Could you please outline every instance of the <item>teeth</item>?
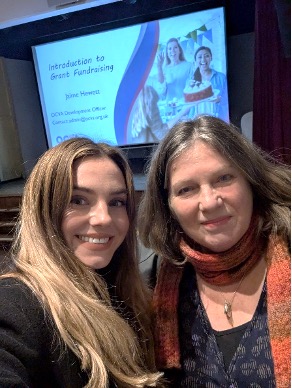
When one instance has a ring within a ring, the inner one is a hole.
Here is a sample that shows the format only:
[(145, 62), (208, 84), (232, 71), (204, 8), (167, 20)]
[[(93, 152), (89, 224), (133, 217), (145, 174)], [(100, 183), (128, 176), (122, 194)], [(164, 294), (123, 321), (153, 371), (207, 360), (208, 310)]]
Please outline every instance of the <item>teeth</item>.
[(85, 236), (79, 236), (79, 240), (80, 239), (83, 241), (92, 243), (99, 244), (107, 243), (109, 240), (109, 238), (103, 238), (97, 239), (99, 238), (93, 238)]

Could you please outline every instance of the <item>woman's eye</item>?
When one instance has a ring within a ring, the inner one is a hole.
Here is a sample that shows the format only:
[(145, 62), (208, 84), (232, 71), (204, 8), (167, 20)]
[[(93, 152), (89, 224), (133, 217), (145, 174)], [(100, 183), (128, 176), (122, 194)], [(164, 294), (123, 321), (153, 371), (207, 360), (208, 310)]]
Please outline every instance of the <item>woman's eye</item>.
[(72, 197), (71, 201), (70, 202), (71, 204), (78, 205), (85, 205), (86, 203), (86, 202), (83, 198), (79, 197)]
[(127, 203), (127, 201), (126, 200), (116, 199), (114, 201), (113, 199), (110, 203), (110, 206), (117, 207), (125, 207)]
[(192, 187), (184, 187), (180, 189), (179, 188), (178, 195), (183, 195), (188, 193), (192, 191), (193, 190), (195, 189)]
[(218, 180), (218, 182), (222, 182), (225, 183), (230, 182), (233, 178), (234, 177), (230, 174), (225, 174), (221, 176), (220, 176)]

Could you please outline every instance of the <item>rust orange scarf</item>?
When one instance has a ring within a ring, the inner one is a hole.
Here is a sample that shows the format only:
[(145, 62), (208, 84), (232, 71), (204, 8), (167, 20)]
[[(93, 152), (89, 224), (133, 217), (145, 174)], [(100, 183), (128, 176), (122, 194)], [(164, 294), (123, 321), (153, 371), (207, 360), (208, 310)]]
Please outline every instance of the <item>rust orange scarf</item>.
[[(267, 306), (268, 324), (276, 378), (278, 388), (286, 388), (290, 386), (291, 362), (290, 334), (291, 322), (291, 280), (290, 257), (287, 246), (280, 238), (269, 238), (266, 257), (267, 265)], [(154, 306), (156, 321), (156, 345), (157, 367), (161, 369), (180, 368), (180, 351), (178, 330), (177, 313), (179, 293), (179, 285), (182, 277), (184, 266), (172, 264), (168, 259), (162, 259), (161, 266), (159, 271), (157, 285), (154, 292)], [(224, 271), (219, 267), (220, 276), (216, 277), (216, 269), (206, 275), (213, 284), (228, 284), (229, 280), (230, 270)], [(196, 268), (196, 260), (203, 260), (205, 255), (200, 253), (198, 257), (184, 242), (181, 247), (187, 258)], [(250, 260), (254, 263), (254, 258), (259, 253), (257, 242), (253, 242), (249, 248)], [(253, 264), (247, 263), (244, 271), (250, 270)], [(244, 265), (237, 262), (239, 271), (243, 270)], [(212, 261), (212, 255), (206, 255), (208, 261)], [(244, 237), (243, 246), (250, 240)]]

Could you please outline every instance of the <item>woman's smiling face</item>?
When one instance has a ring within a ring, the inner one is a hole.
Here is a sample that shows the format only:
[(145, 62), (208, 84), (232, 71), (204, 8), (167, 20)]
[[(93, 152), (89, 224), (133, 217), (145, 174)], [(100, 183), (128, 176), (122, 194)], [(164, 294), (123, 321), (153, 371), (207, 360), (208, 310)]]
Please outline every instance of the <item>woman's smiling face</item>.
[(73, 169), (73, 191), (70, 203), (64, 214), (62, 222), (62, 231), (67, 244), (78, 258), (82, 262), (89, 267), (96, 269), (104, 268), (109, 264), (115, 252), (125, 239), (129, 226), (129, 222), (126, 205), (127, 203), (127, 189), (124, 177), (118, 166), (110, 159), (106, 157), (100, 158), (92, 157), (88, 157), (75, 162)]
[(179, 59), (180, 55), (180, 49), (177, 43), (178, 42), (172, 41), (168, 43), (167, 48), (167, 54), (169, 59), (171, 63), (177, 63), (181, 60)]
[(204, 49), (201, 49), (196, 55), (195, 61), (200, 70), (207, 70), (211, 67), (210, 66), (212, 60), (212, 56), (208, 50)]
[(238, 242), (248, 229), (251, 220), (253, 209), (253, 195), (249, 183), (239, 170), (224, 157), (206, 143), (198, 139), (193, 145), (171, 163), (169, 179), (169, 205), (172, 213), (186, 234), (197, 243), (211, 251), (222, 252), (229, 249)]

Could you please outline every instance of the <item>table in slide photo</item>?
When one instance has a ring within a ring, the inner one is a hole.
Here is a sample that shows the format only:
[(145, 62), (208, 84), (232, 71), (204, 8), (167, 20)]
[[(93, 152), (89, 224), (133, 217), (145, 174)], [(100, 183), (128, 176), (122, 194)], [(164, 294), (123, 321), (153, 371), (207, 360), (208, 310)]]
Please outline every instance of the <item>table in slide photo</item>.
[(185, 119), (185, 120), (193, 118), (199, 114), (210, 114), (214, 116), (216, 115), (215, 102), (216, 104), (219, 92), (219, 90), (214, 88), (213, 92), (213, 96), (200, 100), (192, 102), (185, 102), (184, 99), (174, 99), (171, 101), (159, 100), (158, 105), (161, 117), (163, 122), (165, 123), (176, 116), (184, 107), (189, 106), (191, 107), (189, 113), (181, 119)]

